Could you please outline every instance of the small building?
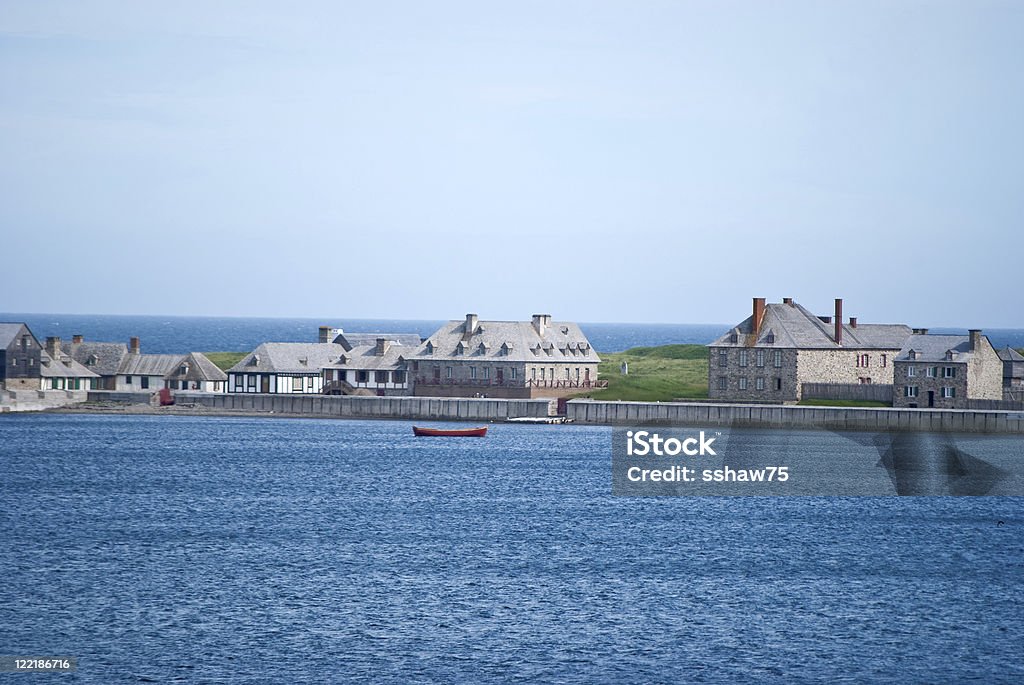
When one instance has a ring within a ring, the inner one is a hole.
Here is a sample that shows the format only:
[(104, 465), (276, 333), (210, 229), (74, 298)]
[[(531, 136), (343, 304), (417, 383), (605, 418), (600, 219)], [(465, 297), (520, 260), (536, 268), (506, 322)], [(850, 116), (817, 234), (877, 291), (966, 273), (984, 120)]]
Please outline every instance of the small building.
[(864, 324), (854, 317), (843, 323), (843, 299), (836, 299), (834, 314), (822, 316), (816, 315), (790, 298), (784, 298), (782, 303), (766, 303), (765, 298), (753, 298), (752, 315), (709, 345), (709, 398), (719, 400), (739, 400), (773, 402), (795, 402), (802, 398), (804, 384), (826, 384), (833, 386), (880, 384), (892, 385), (894, 358), (912, 332), (909, 326), (898, 324)]
[(476, 314), (468, 314), (464, 320), (449, 321), (418, 346), (408, 361), (414, 380), (414, 394), (420, 396), (479, 396), (511, 398), (560, 397), (606, 386), (607, 382), (598, 380), (599, 357), (577, 324), (569, 322), (554, 322), (549, 314), (534, 315), (531, 321), (481, 321)]
[(164, 375), (164, 386), (172, 390), (194, 391), (220, 393), (226, 392), (227, 374), (218, 367), (203, 354), (194, 352), (182, 357), (178, 356), (177, 360), (170, 371)]
[(1024, 400), (1024, 356), (1014, 349), (1008, 346), (998, 351), (998, 355), (1003, 365), (1003, 386), (1005, 399)]
[(91, 390), (119, 390), (119, 374), (125, 358), (128, 354), (128, 347), (123, 343), (85, 341), (83, 336), (76, 334), (72, 338), (71, 344), (65, 348), (66, 353), (86, 368), (98, 376), (90, 382)]
[(340, 345), (343, 350), (335, 362), (324, 368), (324, 392), (332, 394), (348, 394), (362, 390), (381, 396), (392, 395), (409, 395), (413, 391), (408, 372), (407, 357), (413, 355), (421, 341), (417, 334), (347, 334), (340, 332), (334, 339), (334, 344)]
[(970, 330), (968, 335), (931, 335), (923, 328), (920, 332), (909, 337), (895, 359), (894, 370), (894, 395), (893, 406), (911, 408), (921, 407), (950, 409), (965, 408), (971, 399), (1001, 400), (1003, 396), (1003, 363), (988, 339), (979, 329)]
[(0, 378), (6, 389), (15, 389), (36, 390), (40, 388), (41, 378), (41, 363), (43, 348), (26, 324), (15, 322), (0, 324)]
[(60, 337), (47, 337), (44, 349), (42, 353), (40, 371), (41, 377), (40, 390), (51, 390), (86, 391), (92, 388), (93, 383), (99, 379), (98, 375), (85, 367), (62, 350)]
[(321, 394), (323, 390), (323, 369), (333, 366), (345, 350), (339, 343), (263, 343), (234, 366), (228, 370), (227, 391), (231, 393), (296, 394)]

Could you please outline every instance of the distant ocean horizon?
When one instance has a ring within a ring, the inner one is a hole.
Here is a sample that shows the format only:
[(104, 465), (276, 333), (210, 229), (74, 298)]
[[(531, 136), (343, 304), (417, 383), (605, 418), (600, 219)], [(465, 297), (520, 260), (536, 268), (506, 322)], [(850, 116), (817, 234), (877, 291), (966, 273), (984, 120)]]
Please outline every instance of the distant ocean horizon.
[[(424, 338), (434, 333), (445, 320), (290, 318), (139, 315), (97, 315), (0, 312), (0, 321), (25, 322), (40, 341), (49, 336), (57, 336), (69, 341), (73, 335), (82, 334), (86, 340), (126, 342), (135, 335), (140, 338), (142, 351), (146, 353), (229, 352), (249, 352), (263, 342), (317, 342), (319, 325), (330, 325), (355, 333), (415, 333)], [(645, 324), (629, 323), (579, 323), (597, 352), (620, 352), (631, 348), (677, 344), (708, 344), (726, 332), (733, 324), (702, 324), (680, 323)], [(997, 349), (1007, 346), (1024, 349), (1024, 329), (993, 329), (983, 331)], [(967, 329), (949, 328), (932, 328), (931, 333), (965, 334)]]

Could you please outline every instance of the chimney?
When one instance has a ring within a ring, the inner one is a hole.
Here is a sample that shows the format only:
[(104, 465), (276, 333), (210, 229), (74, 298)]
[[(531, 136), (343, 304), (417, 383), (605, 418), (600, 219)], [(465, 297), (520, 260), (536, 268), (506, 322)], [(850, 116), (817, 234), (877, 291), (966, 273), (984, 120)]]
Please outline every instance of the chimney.
[(375, 352), (376, 356), (381, 356), (385, 355), (389, 348), (391, 344), (384, 338), (377, 338)]
[(913, 334), (916, 335), (927, 335), (929, 330), (930, 329), (924, 328), (914, 328), (913, 330)]
[(55, 359), (59, 358), (61, 351), (61, 337), (46, 337), (45, 348), (48, 354)]
[(551, 314), (533, 314), (532, 321), (533, 325), (539, 336), (544, 337), (546, 329), (550, 324), (551, 320)]
[(130, 338), (129, 352), (132, 354), (140, 354), (140, 341), (138, 337), (134, 336)]
[(850, 317), (849, 320), (849, 324), (851, 328), (857, 328), (857, 317)]
[(72, 339), (72, 343), (75, 344), (81, 344), (84, 340), (84, 336), (81, 334), (75, 334)]
[(842, 311), (843, 300), (840, 298), (835, 298), (835, 317), (834, 319), (835, 323), (834, 334), (836, 345), (842, 345), (842, 335), (843, 331), (842, 316), (843, 316)]
[(969, 329), (970, 347), (970, 351), (976, 351), (982, 346), (982, 329)]
[(819, 320), (827, 324), (831, 324), (833, 320), (831, 316), (818, 316)]
[(752, 313), (753, 319), (752, 327), (753, 327), (752, 333), (756, 336), (759, 334), (765, 311), (766, 298), (753, 298), (753, 309)]
[(790, 298), (786, 297), (788, 298), (783, 298), (783, 304), (791, 306), (793, 306), (793, 298)]
[(319, 326), (319, 343), (331, 343), (330, 336), (331, 328), (328, 326)]
[(478, 325), (478, 314), (467, 314), (466, 316), (464, 328), (464, 339), (468, 339), (470, 337), (476, 332)]

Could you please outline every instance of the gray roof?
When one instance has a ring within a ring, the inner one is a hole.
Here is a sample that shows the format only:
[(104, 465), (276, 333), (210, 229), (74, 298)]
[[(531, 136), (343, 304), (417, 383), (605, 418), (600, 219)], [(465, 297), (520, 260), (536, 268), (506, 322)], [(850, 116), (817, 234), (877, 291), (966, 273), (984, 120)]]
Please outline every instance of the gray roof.
[[(183, 357), (178, 356), (178, 361), (165, 376), (165, 379), (193, 381), (227, 381), (227, 374), (218, 367), (204, 355), (200, 353), (193, 352)], [(187, 366), (186, 372), (183, 376), (180, 372), (182, 365)]]
[[(774, 348), (820, 349), (838, 349), (834, 339), (834, 324), (825, 322), (802, 306), (794, 302), (792, 305), (775, 303), (767, 304), (758, 337), (754, 339), (753, 316), (749, 317), (737, 326), (715, 341), (710, 345), (743, 347), (763, 345)], [(902, 324), (860, 324), (855, 327), (844, 323), (842, 327), (843, 337), (842, 349), (883, 349), (898, 350), (912, 333), (912, 328)], [(730, 341), (734, 329), (738, 334), (736, 343)], [(774, 343), (765, 342), (767, 337), (774, 334)]]
[(181, 354), (141, 354), (129, 353), (124, 358), (118, 373), (125, 375), (135, 375), (164, 376), (174, 369), (183, 358)]
[(40, 376), (45, 377), (60, 377), (99, 378), (98, 374), (95, 373), (65, 354), (61, 354), (59, 359), (55, 359), (48, 353), (44, 350), (41, 354)]
[(997, 353), (1001, 360), (1005, 362), (1024, 362), (1024, 355), (1022, 355), (1012, 348), (1008, 346), (1005, 348), (997, 351)]
[(418, 345), (411, 359), (425, 361), (449, 359), (456, 360), (483, 360), (495, 362), (514, 362), (597, 363), (601, 360), (577, 324), (569, 322), (552, 322), (546, 325), (543, 337), (530, 321), (479, 321), (477, 327), (467, 335), (465, 320), (454, 320), (446, 323), (425, 341)]
[(10, 322), (8, 323), (0, 323), (0, 349), (6, 349), (11, 343), (16, 338), (20, 335), (23, 328), (32, 336), (31, 332), (24, 323)]
[(375, 345), (378, 338), (382, 338), (392, 343), (404, 346), (415, 347), (421, 343), (421, 338), (419, 334), (415, 333), (345, 333), (343, 332), (336, 337), (333, 342), (353, 348), (369, 345), (371, 346)]
[(334, 343), (263, 343), (234, 366), (229, 369), (229, 373), (280, 373), (317, 374), (327, 367), (338, 368), (334, 364), (345, 351), (342, 345)]
[(366, 344), (354, 347), (349, 351), (343, 352), (340, 359), (326, 368), (362, 370), (396, 369), (403, 368), (406, 360), (414, 354), (419, 343), (419, 336), (416, 335), (416, 345), (389, 344), (382, 355), (378, 355), (375, 340), (373, 344)]
[[(114, 376), (119, 374), (124, 357), (129, 353), (127, 347), (124, 343), (101, 342), (82, 342), (62, 345), (62, 348), (77, 361), (101, 376)], [(94, 359), (96, 363), (89, 363)]]
[[(893, 361), (900, 362), (914, 361), (919, 362), (966, 362), (972, 358), (974, 353), (971, 349), (970, 336), (962, 335), (947, 335), (917, 334), (909, 337)], [(947, 352), (953, 350), (954, 356), (952, 360), (947, 359)], [(910, 350), (916, 351), (917, 355), (915, 359), (910, 358)]]

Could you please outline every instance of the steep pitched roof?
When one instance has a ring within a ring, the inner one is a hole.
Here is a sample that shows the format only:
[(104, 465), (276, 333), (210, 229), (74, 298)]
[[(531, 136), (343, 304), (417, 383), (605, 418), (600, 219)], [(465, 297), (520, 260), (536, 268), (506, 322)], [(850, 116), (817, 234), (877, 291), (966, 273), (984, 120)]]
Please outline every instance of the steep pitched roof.
[(59, 355), (60, 359), (55, 359), (48, 353), (44, 350), (41, 354), (40, 374), (42, 377), (89, 378), (98, 378), (99, 375), (90, 370), (67, 355), (63, 354)]
[(176, 367), (178, 363), (183, 357), (179, 354), (141, 354), (129, 353), (124, 358), (118, 373), (125, 375), (137, 375), (164, 376)]
[[(418, 345), (411, 359), (425, 361), (449, 359), (456, 360), (481, 360), (490, 362), (563, 363), (597, 363), (601, 360), (577, 324), (569, 322), (551, 322), (546, 324), (543, 337), (530, 321), (479, 321), (477, 327), (467, 335), (465, 320), (454, 320), (446, 323), (423, 343)], [(456, 354), (460, 342), (464, 344), (464, 354)], [(433, 352), (428, 351), (428, 343), (433, 348)]]
[[(363, 370), (397, 369), (403, 368), (406, 360), (415, 353), (416, 345), (389, 344), (382, 355), (377, 354), (376, 341), (371, 345), (361, 345), (343, 353), (343, 358), (324, 368)], [(417, 336), (417, 346), (420, 338)]]
[[(198, 382), (205, 381), (227, 381), (227, 374), (218, 367), (204, 355), (200, 353), (193, 352), (183, 357), (178, 357), (178, 360), (164, 378), (170, 380), (182, 380)], [(179, 373), (184, 365), (187, 371), (183, 374)]]
[(1024, 362), (1024, 355), (1022, 355), (1012, 348), (1008, 346), (997, 351), (997, 353), (1001, 360), (1005, 362)]
[[(969, 336), (963, 335), (950, 335), (916, 334), (909, 337), (893, 361), (900, 362), (912, 361), (923, 362), (965, 362), (971, 359), (975, 354), (972, 350)], [(954, 354), (953, 360), (947, 359), (947, 354), (951, 350)], [(917, 354), (913, 360), (910, 355), (911, 349)]]
[(348, 333), (342, 332), (332, 341), (353, 348), (369, 345), (375, 345), (377, 339), (382, 338), (393, 344), (415, 347), (422, 343), (419, 334), (413, 333)]
[[(834, 324), (825, 322), (796, 302), (792, 304), (767, 303), (759, 334), (754, 340), (753, 315), (710, 344), (714, 346), (746, 346), (763, 345), (778, 348), (819, 349), (899, 349), (912, 331), (911, 327), (900, 324), (859, 324), (855, 326), (843, 324), (843, 344), (838, 347), (834, 340)], [(731, 340), (734, 330), (737, 335), (736, 341)], [(770, 335), (774, 335), (774, 342), (769, 342)]]
[(323, 369), (333, 365), (345, 351), (342, 345), (334, 343), (263, 343), (239, 362), (229, 369), (229, 373), (294, 373), (303, 374), (318, 373)]
[(124, 358), (128, 353), (127, 346), (122, 343), (100, 342), (82, 342), (68, 344), (65, 349), (75, 360), (101, 376), (113, 376), (119, 373)]
[(23, 327), (31, 336), (31, 332), (24, 323), (10, 322), (8, 323), (0, 323), (0, 349), (5, 349), (21, 334)]

